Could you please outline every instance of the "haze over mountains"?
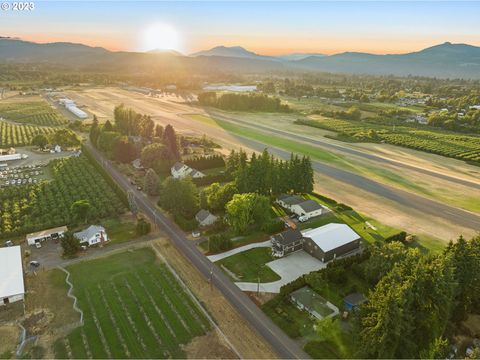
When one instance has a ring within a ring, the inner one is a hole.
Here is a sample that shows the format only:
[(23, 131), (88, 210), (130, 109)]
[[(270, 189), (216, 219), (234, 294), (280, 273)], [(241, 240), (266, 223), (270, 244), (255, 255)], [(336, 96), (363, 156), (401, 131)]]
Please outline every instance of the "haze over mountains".
[(328, 56), (320, 54), (297, 53), (280, 56), (268, 56), (260, 55), (238, 46), (230, 47), (220, 46), (186, 56), (175, 51), (165, 50), (153, 50), (146, 53), (130, 52), (113, 52), (102, 48), (64, 42), (41, 44), (14, 39), (0, 37), (0, 61), (15, 62), (40, 62), (67, 65), (79, 68), (117, 70), (140, 71), (146, 67), (169, 67), (205, 71), (212, 70), (241, 72), (246, 73), (272, 71), (311, 71), (381, 75), (420, 76), (451, 78), (480, 79), (480, 47), (464, 44), (453, 44), (448, 42), (418, 51), (404, 54), (379, 55), (355, 52), (347, 52)]

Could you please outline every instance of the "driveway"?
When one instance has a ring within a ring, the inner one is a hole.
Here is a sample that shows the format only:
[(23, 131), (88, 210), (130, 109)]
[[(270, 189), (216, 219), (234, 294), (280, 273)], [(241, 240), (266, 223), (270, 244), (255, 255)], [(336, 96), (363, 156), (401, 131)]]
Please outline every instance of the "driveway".
[(281, 280), (268, 283), (260, 283), (238, 282), (234, 283), (243, 291), (252, 291), (254, 292), (258, 290), (262, 292), (279, 293), (282, 286), (291, 282), (305, 274), (325, 268), (327, 264), (313, 257), (302, 250), (300, 250), (283, 258), (272, 261), (266, 264), (268, 266), (281, 277)]
[(248, 244), (219, 254), (207, 256), (207, 257), (211, 262), (215, 262), (225, 258), (245, 251), (253, 248), (266, 247), (271, 247), (271, 242), (272, 241), (268, 240), (267, 241), (256, 243)]

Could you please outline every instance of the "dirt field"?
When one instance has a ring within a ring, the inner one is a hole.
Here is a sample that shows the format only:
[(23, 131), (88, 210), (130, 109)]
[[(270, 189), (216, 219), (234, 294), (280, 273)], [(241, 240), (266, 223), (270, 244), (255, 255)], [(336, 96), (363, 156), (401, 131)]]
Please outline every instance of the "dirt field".
[[(205, 304), (208, 311), (215, 320), (219, 327), (243, 358), (277, 358), (272, 349), (249, 326), (217, 289), (210, 287), (208, 283), (198, 271), (166, 240), (157, 240), (154, 245), (168, 260), (189, 288), (201, 302)], [(195, 344), (191, 345), (195, 350)]]
[[(90, 88), (66, 92), (67, 96), (84, 104), (102, 120), (111, 119), (114, 106), (122, 103), (142, 113), (150, 114), (154, 120), (164, 124), (170, 123), (183, 134), (198, 135), (206, 134), (227, 149), (240, 149), (252, 150), (244, 139), (227, 132), (218, 125), (192, 120), (189, 115), (205, 113), (202, 109), (187, 105), (183, 98), (172, 97), (154, 98), (137, 93), (115, 88)], [(476, 232), (463, 228), (455, 224), (423, 214), (414, 213), (410, 209), (400, 207), (370, 193), (361, 192), (351, 186), (324, 177), (322, 182), (317, 182), (315, 189), (341, 202), (351, 205), (360, 212), (390, 226), (406, 230), (412, 233), (436, 237), (445, 241), (456, 238), (461, 233), (469, 237)], [(380, 165), (352, 156), (347, 157), (347, 164), (357, 169), (359, 173), (383, 183), (410, 191), (460, 208), (473, 209), (480, 207), (474, 199), (480, 197), (480, 191), (410, 170), (401, 169), (391, 165)], [(478, 183), (480, 174), (479, 169), (456, 160), (384, 144), (344, 144), (344, 145), (389, 159)], [(322, 137), (324, 130), (291, 125), (294, 119), (291, 114), (236, 114), (228, 113), (229, 117), (239, 117), (243, 121), (261, 124), (293, 132), (314, 138)]]

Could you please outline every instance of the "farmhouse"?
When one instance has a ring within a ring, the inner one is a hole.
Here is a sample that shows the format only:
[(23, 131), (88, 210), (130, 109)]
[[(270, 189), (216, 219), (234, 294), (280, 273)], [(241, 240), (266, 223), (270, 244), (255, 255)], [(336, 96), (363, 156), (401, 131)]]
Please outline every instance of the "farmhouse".
[(293, 252), (303, 249), (303, 237), (300, 231), (292, 229), (288, 229), (288, 230), (278, 234), (272, 236), (271, 239), (273, 255), (276, 257), (282, 257)]
[(81, 244), (86, 243), (90, 246), (108, 241), (108, 237), (104, 227), (97, 225), (92, 225), (82, 231), (73, 234), (74, 237), (78, 239)]
[(201, 209), (195, 216), (196, 219), (200, 226), (207, 226), (211, 225), (216, 222), (218, 218), (207, 210), (203, 209)]
[(21, 252), (21, 246), (13, 246), (11, 247), (0, 248), (0, 306), (18, 301), (23, 300), (25, 291), (24, 286), (23, 272)]
[(316, 202), (317, 201), (311, 200), (307, 200), (300, 203), (292, 205), (290, 208), (291, 211), (300, 217), (300, 216), (304, 217), (308, 219), (317, 216), (322, 215), (327, 209)]
[(60, 227), (44, 230), (38, 232), (27, 234), (26, 238), (28, 245), (35, 245), (35, 243), (37, 243), (42, 242), (46, 240), (57, 239), (63, 237), (63, 234), (68, 231), (67, 227), (65, 226), (61, 226), (63, 227)]
[(304, 250), (313, 256), (319, 259), (323, 262), (326, 262), (340, 256), (359, 248), (360, 246), (361, 237), (346, 224), (331, 223), (321, 227), (303, 232), (304, 242)]
[(176, 179), (181, 179), (190, 176), (193, 178), (200, 178), (205, 176), (206, 175), (197, 170), (192, 168), (185, 164), (180, 162), (176, 162), (172, 167), (171, 169), (171, 173), (172, 177)]
[(301, 203), (305, 201), (305, 199), (299, 196), (295, 195), (282, 194), (277, 198), (276, 202), (281, 206), (286, 209), (291, 210), (291, 206)]

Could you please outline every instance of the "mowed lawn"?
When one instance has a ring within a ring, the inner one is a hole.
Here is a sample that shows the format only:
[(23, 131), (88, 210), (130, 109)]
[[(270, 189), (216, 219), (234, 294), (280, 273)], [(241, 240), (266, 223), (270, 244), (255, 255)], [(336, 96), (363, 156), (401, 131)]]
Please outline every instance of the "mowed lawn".
[(257, 282), (259, 278), (262, 283), (277, 281), (282, 278), (265, 264), (271, 261), (275, 260), (271, 254), (271, 249), (266, 247), (249, 249), (245, 251), (228, 257), (218, 261), (217, 264), (222, 265), (236, 275), (242, 282)]
[(54, 347), (56, 358), (182, 358), (186, 356), (180, 346), (189, 343), (194, 337), (203, 335), (211, 329), (207, 319), (166, 266), (159, 261), (151, 249), (145, 248), (113, 255), (106, 258), (85, 262), (68, 267), (74, 287), (74, 293), (78, 298), (80, 307), (84, 312), (84, 325), (72, 331), (67, 337), (57, 340)]

